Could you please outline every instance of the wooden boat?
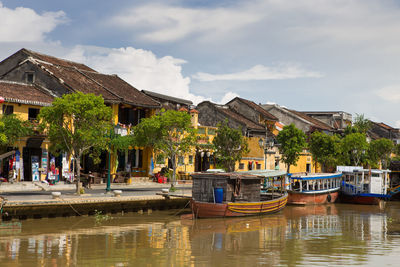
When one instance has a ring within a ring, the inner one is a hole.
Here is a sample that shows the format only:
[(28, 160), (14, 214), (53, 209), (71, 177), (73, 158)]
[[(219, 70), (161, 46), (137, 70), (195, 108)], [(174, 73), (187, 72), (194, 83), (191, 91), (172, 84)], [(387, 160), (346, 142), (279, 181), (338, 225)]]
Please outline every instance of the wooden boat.
[(320, 174), (306, 175), (288, 175), (289, 179), (288, 204), (306, 205), (309, 204), (321, 204), (334, 203), (338, 198), (341, 181), (342, 173), (318, 173)]
[(338, 166), (337, 170), (342, 172), (343, 176), (340, 192), (340, 200), (341, 202), (357, 204), (376, 205), (380, 205), (385, 200), (390, 198), (390, 196), (387, 192), (389, 185), (389, 180), (388, 176), (389, 170), (363, 169), (362, 167), (348, 166)]
[(277, 212), (284, 208), (287, 202), (287, 194), (284, 188), (284, 183), (285, 171), (252, 171), (248, 172), (226, 173), (209, 173), (205, 172), (192, 174), (193, 184), (191, 205), (194, 218), (207, 218), (230, 217), (260, 215)]

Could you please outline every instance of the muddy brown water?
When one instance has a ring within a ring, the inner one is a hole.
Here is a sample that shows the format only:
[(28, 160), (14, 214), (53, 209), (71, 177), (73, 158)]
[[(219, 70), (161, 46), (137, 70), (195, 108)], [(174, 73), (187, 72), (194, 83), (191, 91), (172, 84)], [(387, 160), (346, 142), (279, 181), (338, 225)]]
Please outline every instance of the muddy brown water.
[(355, 266), (397, 266), (400, 259), (400, 202), (391, 202), (382, 210), (374, 206), (335, 204), (327, 206), (287, 207), (280, 213), (259, 217), (246, 218), (182, 220), (176, 214), (177, 210), (159, 211), (140, 214), (136, 213), (112, 214), (111, 220), (100, 216), (41, 219), (34, 219), (17, 222), (3, 222), (0, 228), (0, 266), (184, 266)]

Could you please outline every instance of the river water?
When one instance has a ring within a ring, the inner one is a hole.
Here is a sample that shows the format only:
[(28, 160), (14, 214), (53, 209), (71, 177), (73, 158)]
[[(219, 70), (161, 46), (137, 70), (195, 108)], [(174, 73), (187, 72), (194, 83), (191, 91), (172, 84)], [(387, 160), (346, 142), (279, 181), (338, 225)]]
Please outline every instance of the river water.
[(327, 206), (287, 207), (280, 213), (260, 217), (225, 219), (213, 219), (181, 220), (176, 210), (146, 212), (142, 214), (134, 213), (112, 214), (112, 219), (100, 216), (41, 219), (16, 222), (3, 222), (0, 228), (0, 266), (184, 266), (351, 266), (399, 266), (400, 256), (400, 202), (391, 202), (382, 210), (375, 206), (334, 204)]

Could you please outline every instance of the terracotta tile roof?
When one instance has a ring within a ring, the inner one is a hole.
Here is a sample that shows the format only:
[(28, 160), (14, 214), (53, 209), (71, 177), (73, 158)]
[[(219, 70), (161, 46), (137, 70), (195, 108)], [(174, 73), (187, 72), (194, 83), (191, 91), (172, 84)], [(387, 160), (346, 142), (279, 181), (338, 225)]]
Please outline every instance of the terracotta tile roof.
[(380, 123), (375, 123), (382, 127), (389, 130), (394, 130), (396, 129), (382, 122)]
[(126, 102), (137, 106), (159, 108), (160, 104), (149, 96), (140, 91), (116, 75), (109, 75), (103, 74), (96, 72), (91, 72), (81, 71), (86, 75), (100, 84), (119, 97), (120, 97)]
[(57, 78), (59, 82), (63, 83), (73, 91), (80, 91), (84, 93), (92, 93), (96, 95), (102, 95), (102, 96), (106, 102), (122, 102), (143, 107), (151, 107), (155, 108), (161, 105), (148, 96), (138, 90), (117, 76), (115, 75), (108, 75), (99, 73), (95, 71), (86, 71), (75, 67), (56, 65), (42, 61), (38, 62), (34, 62), (41, 66), (53, 76)]
[(70, 67), (74, 67), (82, 70), (91, 71), (96, 71), (83, 64), (70, 61), (43, 54), (33, 51), (24, 48), (20, 50), (29, 55), (42, 61), (61, 66)]
[(80, 91), (84, 93), (91, 93), (102, 96), (106, 102), (117, 103), (124, 103), (142, 107), (156, 108), (161, 107), (159, 103), (135, 88), (117, 76), (102, 74), (83, 64), (70, 61), (43, 54), (23, 48), (16, 53), (21, 53), (25, 56), (27, 60), (37, 65), (46, 71), (67, 88), (71, 91)]
[(237, 99), (248, 105), (251, 109), (252, 108), (261, 114), (265, 117), (270, 120), (277, 121), (278, 121), (278, 118), (273, 115), (264, 109), (263, 108), (252, 101), (245, 99), (237, 97)]
[(189, 100), (175, 97), (162, 94), (146, 90), (141, 90), (143, 93), (151, 97), (153, 97), (155, 98), (161, 102), (166, 101), (188, 106), (193, 105), (193, 102)]
[(376, 140), (381, 138), (381, 136), (376, 133), (373, 132), (369, 130), (368, 132), (367, 130), (367, 134), (372, 140)]
[(288, 109), (287, 110), (304, 119), (308, 121), (315, 127), (319, 129), (324, 130), (330, 131), (334, 130), (331, 126), (309, 116), (302, 112), (297, 111)]
[(250, 120), (232, 110), (228, 108), (220, 107), (216, 106), (217, 110), (229, 117), (241, 123), (247, 127), (251, 129), (256, 130), (265, 131), (265, 127)]
[(1, 80), (0, 83), (0, 96), (4, 98), (6, 102), (10, 102), (26, 104), (42, 106), (46, 106), (50, 105), (53, 101), (54, 97), (44, 92), (36, 87), (35, 86), (21, 83), (7, 81)]
[(92, 93), (96, 95), (102, 95), (105, 101), (121, 101), (118, 97), (106, 90), (96, 82), (86, 77), (79, 71), (75, 68), (58, 66), (52, 64), (48, 64), (44, 62), (40, 62), (42, 63), (37, 63), (41, 66), (53, 76), (59, 79), (59, 81), (74, 91), (79, 91), (85, 93)]

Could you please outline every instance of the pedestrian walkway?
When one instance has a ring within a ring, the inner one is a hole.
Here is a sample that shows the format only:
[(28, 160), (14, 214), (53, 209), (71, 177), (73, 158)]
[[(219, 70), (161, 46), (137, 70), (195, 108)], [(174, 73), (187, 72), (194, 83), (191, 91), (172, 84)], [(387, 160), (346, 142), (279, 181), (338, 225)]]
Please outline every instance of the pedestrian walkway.
[(0, 185), (0, 204), (2, 208), (1, 218), (9, 220), (15, 218), (33, 218), (51, 216), (64, 216), (88, 214), (92, 214), (96, 210), (109, 211), (113, 212), (118, 211), (135, 211), (145, 209), (155, 209), (178, 208), (188, 207), (188, 202), (191, 196), (191, 184), (187, 183), (183, 184), (178, 183), (174, 192), (165, 192), (170, 188), (170, 184), (162, 184), (151, 182), (144, 182), (128, 184), (111, 184), (111, 192), (106, 192), (106, 184), (92, 185), (91, 189), (85, 188), (85, 193), (79, 195), (75, 193), (75, 184), (67, 184), (61, 183), (54, 185), (50, 185), (43, 183), (22, 182), (11, 184), (4, 183)]
[[(46, 183), (38, 182), (18, 182), (14, 183), (0, 183), (0, 193), (11, 192), (25, 192), (48, 191), (62, 191), (75, 190), (77, 185), (68, 183), (61, 182), (54, 185), (50, 185)], [(111, 190), (116, 190), (148, 188), (162, 189), (163, 188), (170, 188), (170, 183), (162, 184), (149, 181), (141, 181), (137, 182), (134, 182), (130, 184), (120, 183), (111, 183)], [(191, 181), (178, 181), (177, 186), (181, 187), (190, 188), (192, 187)], [(94, 190), (106, 189), (106, 184), (93, 184), (89, 187)]]

